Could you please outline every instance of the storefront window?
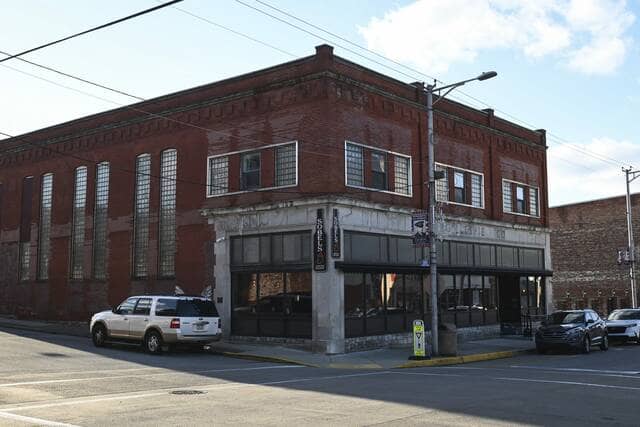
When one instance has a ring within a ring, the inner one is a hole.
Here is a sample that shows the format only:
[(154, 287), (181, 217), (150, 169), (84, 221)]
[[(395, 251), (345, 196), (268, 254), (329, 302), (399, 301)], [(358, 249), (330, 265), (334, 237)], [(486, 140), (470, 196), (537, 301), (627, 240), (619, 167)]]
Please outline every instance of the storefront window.
[(344, 294), (345, 316), (345, 335), (348, 337), (364, 336), (364, 275), (361, 273), (344, 273)]
[(311, 319), (312, 305), (311, 272), (270, 272), (268, 273), (233, 273), (232, 278), (233, 299), (232, 328), (233, 335), (311, 338)]
[(439, 296), (438, 300), (440, 312), (440, 323), (455, 323), (456, 297), (456, 290), (454, 284), (454, 275), (439, 275), (438, 280), (438, 284)]
[(484, 322), (484, 307), (482, 303), (483, 283), (483, 276), (475, 275), (471, 275), (469, 278), (469, 291), (468, 289), (469, 296), (470, 320), (470, 325), (482, 325)]
[(483, 303), (485, 314), (485, 324), (497, 324), (498, 322), (497, 285), (497, 281), (495, 276), (484, 276)]

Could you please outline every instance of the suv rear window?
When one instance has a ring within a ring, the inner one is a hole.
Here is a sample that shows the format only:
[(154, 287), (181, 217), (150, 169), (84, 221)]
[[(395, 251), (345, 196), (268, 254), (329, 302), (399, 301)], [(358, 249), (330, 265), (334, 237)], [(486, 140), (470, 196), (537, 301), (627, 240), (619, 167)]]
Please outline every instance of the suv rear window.
[(217, 317), (218, 313), (215, 305), (211, 300), (193, 299), (178, 299), (177, 309), (178, 317)]

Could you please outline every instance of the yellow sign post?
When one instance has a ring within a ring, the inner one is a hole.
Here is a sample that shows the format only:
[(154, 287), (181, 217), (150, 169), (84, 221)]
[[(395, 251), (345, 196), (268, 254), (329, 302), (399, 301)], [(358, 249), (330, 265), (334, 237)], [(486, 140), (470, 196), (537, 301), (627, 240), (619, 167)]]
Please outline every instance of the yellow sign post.
[(423, 358), (426, 356), (425, 347), (425, 339), (424, 322), (421, 320), (413, 320), (413, 358)]

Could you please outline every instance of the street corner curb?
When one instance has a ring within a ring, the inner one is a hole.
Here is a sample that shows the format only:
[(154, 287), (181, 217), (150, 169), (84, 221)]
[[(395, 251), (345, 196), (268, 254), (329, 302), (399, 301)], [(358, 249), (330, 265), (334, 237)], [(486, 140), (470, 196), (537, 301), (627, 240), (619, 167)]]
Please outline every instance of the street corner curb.
[(384, 369), (384, 367), (378, 364), (372, 363), (357, 364), (343, 363), (330, 363), (327, 368), (338, 369), (355, 369), (353, 370), (362, 369), (367, 370), (380, 369)]
[(212, 354), (220, 355), (225, 357), (248, 360), (263, 362), (267, 362), (284, 364), (288, 364), (315, 368), (320, 367), (316, 365), (287, 358), (276, 356), (269, 356), (252, 354), (235, 352), (223, 351), (211, 351)]
[(42, 328), (34, 326), (28, 325), (20, 325), (12, 323), (6, 323), (0, 322), (0, 327), (8, 329), (36, 332), (48, 334), (59, 335), (72, 336), (85, 338), (89, 338), (92, 336), (88, 333), (80, 333), (76, 331), (70, 330), (63, 328), (58, 328), (52, 327)]
[(411, 361), (395, 367), (401, 369), (410, 368), (443, 366), (463, 364), (484, 361), (494, 360), (514, 357), (521, 354), (528, 354), (532, 352), (532, 350), (512, 350), (508, 351), (501, 351), (485, 353), (480, 353), (461, 356), (443, 357), (432, 359)]

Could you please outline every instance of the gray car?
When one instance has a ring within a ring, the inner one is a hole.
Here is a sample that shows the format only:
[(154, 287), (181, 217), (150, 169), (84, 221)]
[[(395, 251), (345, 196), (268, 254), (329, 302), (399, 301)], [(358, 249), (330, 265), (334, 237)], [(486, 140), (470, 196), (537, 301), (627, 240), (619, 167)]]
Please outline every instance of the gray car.
[(110, 341), (123, 341), (140, 343), (150, 353), (161, 353), (164, 348), (177, 344), (187, 344), (197, 346), (201, 346), (219, 339), (221, 335), (221, 328), (219, 316), (213, 301), (201, 297), (180, 295), (176, 296), (160, 296), (143, 295), (129, 297), (118, 306), (110, 310), (98, 313), (93, 316), (90, 323), (90, 330), (94, 344), (99, 347)]
[(605, 323), (594, 310), (587, 309), (579, 310), (557, 311), (548, 316), (537, 331), (535, 335), (536, 350), (542, 354), (551, 349), (572, 349), (587, 353), (591, 351), (592, 346), (597, 345), (604, 351), (608, 350), (609, 342), (607, 327)]

